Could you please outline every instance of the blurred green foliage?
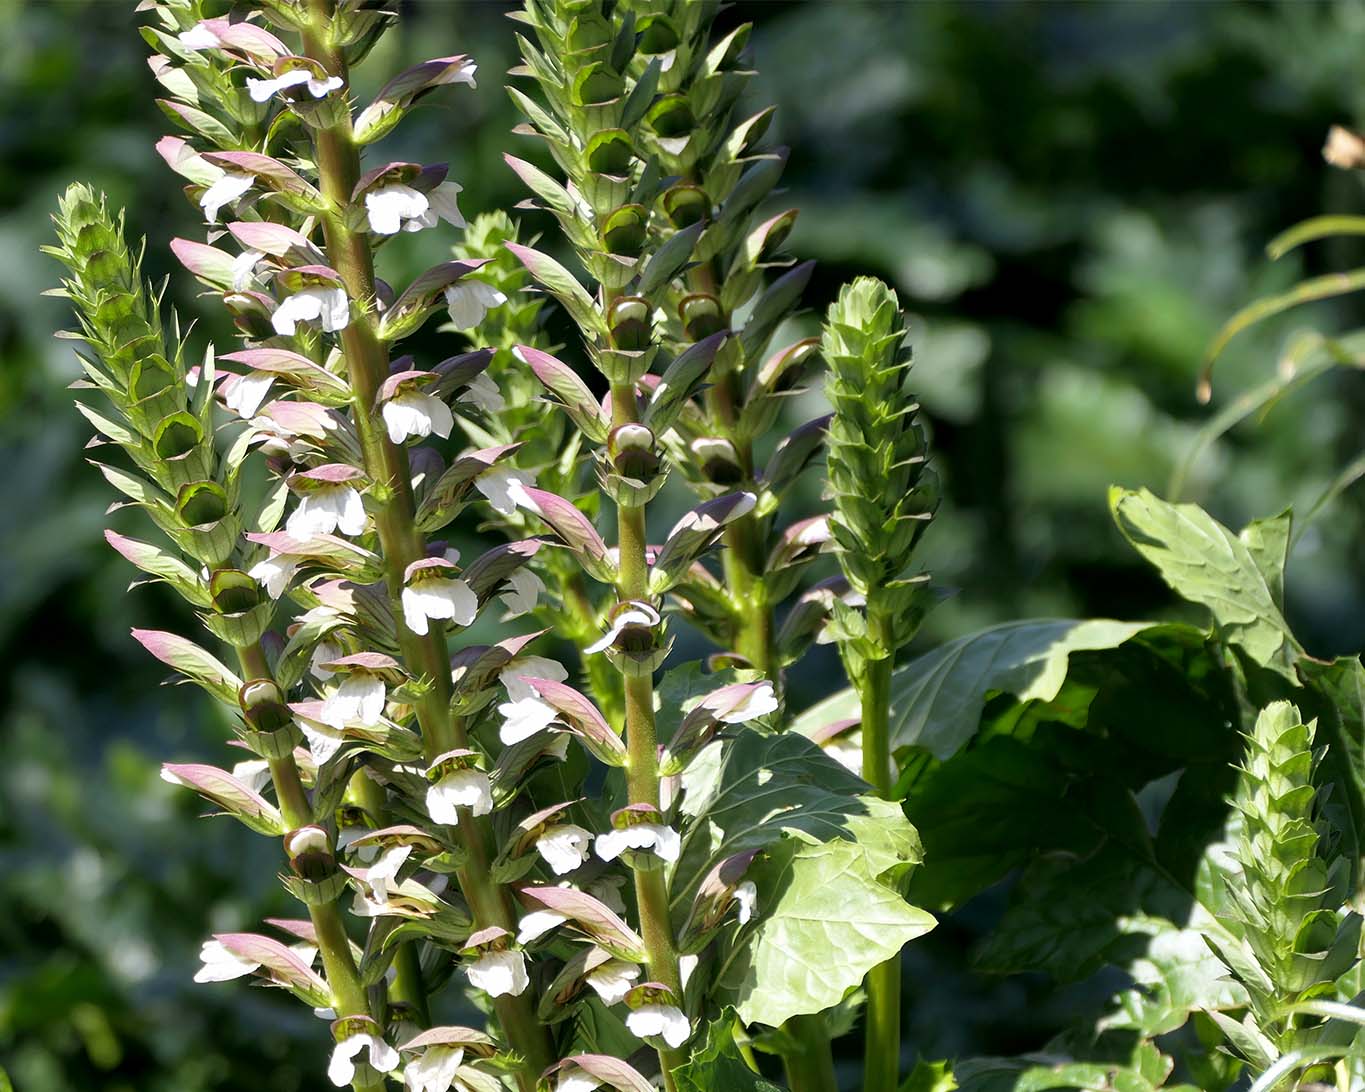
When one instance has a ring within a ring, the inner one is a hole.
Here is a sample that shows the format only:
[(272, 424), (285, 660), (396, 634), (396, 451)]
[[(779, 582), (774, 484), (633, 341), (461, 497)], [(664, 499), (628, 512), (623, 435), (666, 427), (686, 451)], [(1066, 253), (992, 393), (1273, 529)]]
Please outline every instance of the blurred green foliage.
[[(1103, 500), (1109, 482), (1161, 489), (1210, 412), (1193, 398), (1198, 359), (1221, 322), (1243, 302), (1313, 272), (1345, 267), (1352, 243), (1313, 248), (1271, 267), (1258, 248), (1280, 228), (1320, 211), (1361, 212), (1355, 181), (1322, 165), (1317, 152), (1329, 123), (1365, 121), (1365, 87), (1356, 76), (1365, 15), (1361, 4), (1099, 3), (1084, 5), (849, 3), (736, 3), (727, 21), (755, 20), (756, 103), (778, 102), (780, 138), (793, 147), (786, 200), (803, 208), (791, 249), (821, 263), (806, 301), (817, 315), (854, 272), (885, 276), (917, 314), (915, 372), (947, 496), (924, 547), (937, 579), (961, 592), (932, 615), (920, 639), (926, 647), (984, 624), (1037, 614), (1160, 617), (1171, 597), (1112, 529)], [(110, 491), (81, 458), (87, 432), (62, 389), (78, 372), (68, 347), (50, 336), (68, 321), (60, 302), (38, 298), (58, 273), (38, 252), (57, 193), (75, 178), (105, 189), (149, 242), (148, 274), (166, 275), (168, 238), (195, 231), (194, 215), (151, 145), (164, 130), (130, 4), (90, 0), (12, 0), (0, 4), (0, 569), (0, 891), (0, 1060), (22, 1092), (321, 1088), (321, 1044), (305, 1017), (262, 990), (191, 984), (197, 945), (211, 930), (244, 927), (289, 908), (273, 890), (274, 850), (235, 826), (193, 820), (198, 808), (156, 778), (160, 760), (221, 756), (225, 730), (196, 694), (156, 688), (162, 673), (126, 635), (130, 625), (177, 626), (178, 605), (156, 588), (124, 595), (131, 574), (100, 538)], [(480, 90), (404, 129), (391, 158), (448, 157), (467, 214), (517, 203), (523, 194), (499, 154), (525, 148), (500, 85), (514, 45), (504, 3), (423, 0), (359, 76), (360, 97), (399, 63), (461, 50), (480, 59)], [(1358, 449), (1365, 382), (1337, 371), (1299, 390), (1211, 447), (1195, 465), (1186, 492), (1232, 526), (1310, 499)], [(910, 1043), (927, 1057), (1034, 1049), (1105, 982), (1060, 992), (1028, 976), (988, 980), (965, 973), (972, 942), (999, 913), (999, 896), (984, 896), (906, 953)], [(1316, 654), (1354, 650), (1364, 643), (1361, 495), (1348, 493), (1302, 536), (1291, 564), (1291, 620)], [(1289, 333), (1311, 323), (1339, 329), (1351, 303), (1296, 312), (1242, 336), (1219, 365), (1213, 409), (1272, 374)], [(839, 685), (838, 664), (831, 653), (794, 685), (798, 705)], [(413, 272), (447, 245), (429, 233), (395, 247)], [(792, 406), (792, 423), (821, 412), (816, 390)], [(917, 980), (934, 977), (939, 1003), (915, 1006)], [(169, 292), (184, 316), (199, 313), (182, 279)]]

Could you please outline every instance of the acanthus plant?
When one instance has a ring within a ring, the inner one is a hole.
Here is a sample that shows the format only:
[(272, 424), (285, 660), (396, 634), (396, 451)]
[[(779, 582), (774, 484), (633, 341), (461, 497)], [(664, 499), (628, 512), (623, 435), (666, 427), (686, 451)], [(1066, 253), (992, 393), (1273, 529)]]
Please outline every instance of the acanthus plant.
[[(863, 375), (888, 401), (870, 417), (834, 388), (835, 413), (783, 437), (762, 467), (755, 460), (783, 400), (817, 357), (817, 338), (771, 346), (811, 273), (780, 252), (795, 211), (760, 217), (786, 156), (760, 144), (772, 111), (737, 119), (748, 27), (712, 41), (715, 3), (529, 3), (522, 52), (537, 94), (513, 92), (565, 181), (515, 158), (510, 164), (556, 217), (591, 281), (587, 287), (497, 213), (480, 219), (457, 253), (400, 288), (382, 281), (383, 243), (402, 232), (465, 226), (445, 166), (387, 161), (373, 148), (426, 96), (470, 94), (477, 66), (465, 55), (435, 58), (395, 75), (362, 110), (351, 103), (351, 73), (398, 17), (387, 5), (347, 0), (266, 0), (225, 10), (193, 0), (143, 0), (163, 110), (184, 132), (157, 145), (207, 222), (206, 240), (172, 240), (175, 258), (231, 314), (243, 346), (196, 354), (164, 317), (104, 199), (73, 185), (56, 215), (64, 288), (82, 322), (83, 414), (124, 459), (97, 463), (108, 480), (166, 536), (167, 546), (107, 533), (122, 556), (184, 597), (236, 664), (175, 633), (135, 631), (150, 653), (237, 710), (236, 742), (249, 756), (230, 768), (170, 763), (163, 775), (282, 844), (300, 916), (205, 940), (201, 981), (253, 976), (288, 990), (331, 1022), (331, 1083), (371, 1091), (400, 1078), (411, 1092), (762, 1087), (753, 1047), (782, 1054), (793, 1089), (835, 1088), (824, 1010), (853, 1011), (864, 975), (880, 1023), (867, 1037), (880, 1074), (866, 1087), (895, 1088), (900, 1045), (887, 962), (934, 921), (903, 898), (920, 842), (891, 794), (886, 733), (866, 732), (875, 790), (789, 726), (782, 675), (822, 631), (839, 641), (873, 723), (886, 724), (890, 660), (914, 627), (901, 613), (923, 588), (906, 566), (933, 497), (860, 496), (855, 480), (873, 466), (911, 489), (924, 452), (904, 384), (895, 296), (868, 282), (846, 291), (829, 318), (845, 390)], [(783, 498), (821, 453), (827, 428), (843, 454), (833, 513), (782, 523)], [(582, 341), (554, 356), (542, 342), (527, 276), (564, 306)], [(434, 363), (402, 354), (402, 344), (439, 313), (475, 344)], [(718, 656), (665, 671), (675, 617), (713, 640)], [(702, 498), (665, 532), (648, 517), (672, 472)], [(437, 537), (456, 524), (502, 528), (507, 540), (465, 560)], [(489, 612), (546, 620), (485, 646), (464, 635)], [(446, 990), (460, 991), (488, 1013), (483, 1029), (435, 1022)], [(801, 589), (807, 567), (837, 545), (845, 572)], [(583, 681), (543, 653), (554, 637), (578, 646)]]

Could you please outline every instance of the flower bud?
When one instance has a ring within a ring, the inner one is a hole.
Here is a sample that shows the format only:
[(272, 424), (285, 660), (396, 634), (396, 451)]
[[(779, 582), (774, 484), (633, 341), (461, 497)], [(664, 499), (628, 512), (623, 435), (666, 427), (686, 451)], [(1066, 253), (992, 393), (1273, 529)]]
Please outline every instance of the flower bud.
[(711, 201), (705, 191), (692, 183), (679, 183), (664, 193), (662, 200), (663, 208), (670, 222), (675, 228), (682, 229), (707, 218), (711, 208)]
[(331, 845), (331, 840), (326, 830), (320, 826), (310, 825), (289, 832), (284, 839), (284, 847), (289, 859), (291, 868), (300, 878), (315, 882), (326, 879), (335, 872), (336, 864)]
[(654, 446), (655, 439), (651, 430), (644, 425), (629, 423), (614, 428), (608, 436), (607, 447), (608, 456), (614, 469), (624, 477), (647, 481), (657, 473), (660, 460)]
[(678, 314), (688, 338), (695, 342), (700, 341), (726, 328), (726, 320), (719, 300), (712, 295), (704, 293), (694, 293), (683, 297), (678, 308)]
[(273, 680), (267, 679), (248, 680), (238, 690), (238, 701), (244, 718), (251, 729), (258, 732), (274, 732), (292, 723), (292, 717), (287, 707), (284, 694)]
[(650, 307), (647, 301), (640, 297), (627, 296), (617, 299), (608, 310), (607, 317), (613, 346), (618, 350), (639, 351), (648, 348), (651, 342), (652, 327)]
[(700, 437), (692, 442), (691, 451), (698, 459), (701, 471), (706, 480), (719, 485), (732, 485), (743, 481), (745, 476), (736, 448), (728, 439), (717, 437)]
[(625, 205), (613, 211), (607, 216), (601, 232), (601, 241), (608, 253), (619, 257), (638, 258), (643, 250), (647, 232), (648, 214), (642, 205)]

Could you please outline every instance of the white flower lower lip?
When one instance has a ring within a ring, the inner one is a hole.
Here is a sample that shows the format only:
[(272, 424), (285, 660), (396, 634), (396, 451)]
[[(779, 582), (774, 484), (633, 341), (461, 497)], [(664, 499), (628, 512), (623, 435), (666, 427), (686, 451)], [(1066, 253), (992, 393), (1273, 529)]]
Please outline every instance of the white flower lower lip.
[(491, 997), (507, 995), (517, 996), (530, 985), (523, 953), (518, 950), (487, 952), (466, 968), (466, 972), (472, 985), (487, 992)]
[(626, 1018), (626, 1028), (639, 1038), (660, 1037), (673, 1048), (681, 1047), (691, 1035), (690, 1026), (684, 1013), (674, 1005), (646, 1004), (633, 1010)]
[(349, 325), (349, 303), (344, 287), (313, 286), (301, 289), (283, 300), (272, 315), (272, 325), (277, 334), (284, 336), (294, 336), (298, 322), (319, 321), (324, 332), (337, 332)]
[(447, 773), (427, 789), (425, 798), (428, 811), (433, 821), (445, 825), (457, 825), (459, 821), (458, 807), (468, 807), (474, 816), (487, 815), (492, 809), (491, 787), (487, 775), (479, 771), (465, 769)]
[(477, 596), (463, 579), (426, 578), (404, 588), (401, 597), (405, 624), (414, 634), (427, 635), (430, 620), (449, 620), (460, 626), (468, 626), (476, 619), (478, 608)]

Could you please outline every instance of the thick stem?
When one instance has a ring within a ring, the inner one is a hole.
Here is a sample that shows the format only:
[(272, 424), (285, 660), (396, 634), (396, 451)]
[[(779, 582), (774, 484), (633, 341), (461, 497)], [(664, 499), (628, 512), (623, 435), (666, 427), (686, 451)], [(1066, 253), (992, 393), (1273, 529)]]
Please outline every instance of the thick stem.
[[(658, 754), (654, 715), (652, 677), (648, 674), (624, 676), (628, 795), (630, 802), (660, 806)], [(651, 978), (667, 986), (681, 1002), (683, 992), (676, 948), (669, 917), (669, 902), (663, 871), (656, 869), (635, 869), (634, 882), (641, 927)], [(645, 507), (620, 504), (618, 510), (619, 597), (623, 599), (648, 600), (648, 568), (646, 558)], [(636, 399), (634, 390), (627, 385), (612, 385), (613, 424), (619, 426), (635, 419)], [(665, 1089), (672, 1092), (675, 1087), (672, 1071), (686, 1062), (682, 1052), (662, 1047), (658, 1050)]]
[[(333, 903), (309, 905), (309, 914), (316, 933), (326, 980), (331, 991), (338, 1016), (372, 1016), (337, 905)], [(282, 815), (291, 830), (313, 823), (313, 812), (293, 756), (267, 760)], [(236, 648), (244, 676), (250, 679), (271, 679), (272, 675), (265, 655), (259, 644)], [(374, 1092), (383, 1088), (384, 1083), (381, 1077), (376, 1083), (358, 1079), (352, 1086), (355, 1092)]]
[(822, 1014), (817, 1013), (789, 1018), (783, 1025), (784, 1031), (804, 1047), (801, 1051), (783, 1054), (784, 1073), (791, 1092), (837, 1092), (838, 1086), (827, 1027)]
[[(373, 307), (375, 288), (372, 250), (366, 237), (349, 226), (346, 213), (360, 170), (359, 152), (353, 138), (349, 112), (340, 111), (335, 124), (317, 131), (315, 141), (320, 187), (331, 208), (321, 217), (328, 258), (341, 277), (351, 300), (365, 309), (342, 330), (341, 341), (352, 391), (352, 406), (373, 496), (380, 506), (375, 518), (390, 596), (397, 608), (407, 565), (425, 556), (425, 544), (415, 525), (415, 510), (405, 449), (393, 444), (375, 418), (376, 396), (389, 371), (387, 350), (377, 335)], [(428, 760), (467, 743), (464, 723), (450, 715), (452, 688), (444, 625), (434, 621), (425, 637), (411, 632), (399, 621), (399, 645), (409, 670), (430, 687), (416, 709)], [(498, 926), (514, 934), (517, 927), (509, 894), (489, 879), (491, 827), (487, 820), (470, 817), (454, 828), (466, 860), (456, 877), (478, 927)], [(555, 1060), (547, 1031), (537, 1019), (530, 994), (497, 998), (493, 1004), (509, 1043), (526, 1062), (517, 1079), (526, 1092), (534, 1088), (537, 1076)], [(334, 74), (348, 79), (345, 62), (330, 40), (332, 0), (310, 0), (312, 24), (304, 34), (304, 52)]]
[[(867, 990), (864, 1079), (864, 1092), (896, 1092), (900, 1058), (900, 1011), (901, 973), (900, 958), (898, 954), (870, 971), (866, 979)], [(889, 712), (893, 659), (889, 656), (867, 663), (861, 692), (863, 768), (863, 777), (884, 798), (890, 798), (892, 786), (889, 732)]]

